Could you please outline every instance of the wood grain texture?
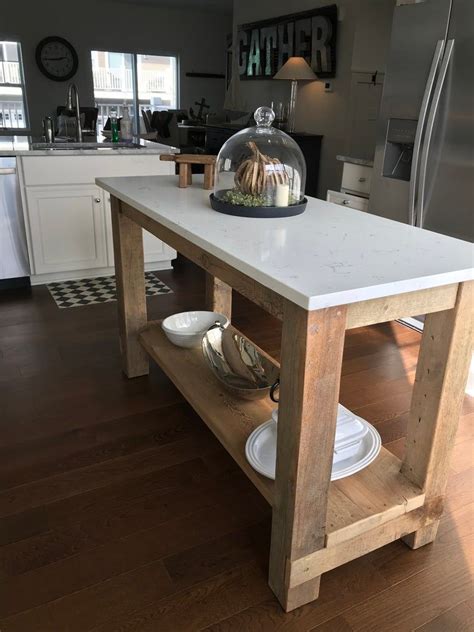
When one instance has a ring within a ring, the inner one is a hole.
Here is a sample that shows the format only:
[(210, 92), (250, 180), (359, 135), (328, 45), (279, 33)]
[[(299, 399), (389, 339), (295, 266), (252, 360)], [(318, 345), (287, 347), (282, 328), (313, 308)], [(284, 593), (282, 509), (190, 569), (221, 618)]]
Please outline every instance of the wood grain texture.
[(149, 372), (148, 360), (137, 340), (138, 333), (147, 322), (147, 312), (145, 288), (143, 242), (142, 228), (121, 212), (121, 202), (111, 195), (112, 229), (113, 233), (115, 268), (117, 302), (119, 318), (119, 330), (123, 370), (129, 378), (145, 375)]
[(398, 319), (416, 314), (427, 314), (452, 308), (455, 304), (458, 284), (453, 284), (435, 288), (431, 288), (384, 298), (370, 300), (358, 303), (354, 303), (347, 307), (347, 328), (351, 329)]
[(160, 160), (164, 161), (175, 162), (179, 165), (179, 174), (178, 187), (183, 188), (192, 185), (192, 169), (191, 165), (204, 165), (204, 171), (203, 188), (209, 190), (213, 188), (214, 184), (214, 169), (216, 160), (216, 156), (212, 155), (190, 154), (166, 154), (160, 156)]
[(215, 165), (216, 161), (216, 155), (198, 154), (182, 154), (175, 154), (175, 160), (178, 164), (182, 163), (195, 164), (211, 165)]
[(190, 165), (187, 163), (181, 163), (179, 166), (179, 177), (178, 186), (181, 188), (185, 188), (192, 183), (192, 173)]
[(188, 240), (175, 234), (174, 232), (159, 224), (142, 213), (126, 204), (122, 203), (122, 210), (129, 218), (138, 223), (151, 233), (175, 249), (180, 253), (213, 276), (221, 280), (277, 318), (282, 318), (284, 300), (266, 287), (228, 265), (209, 253), (205, 253)]
[(225, 447), (229, 453), (270, 504), (273, 500), (273, 482), (257, 473), (248, 463), (245, 456), (245, 444), (250, 433), (257, 427), (269, 419), (274, 406), (268, 398), (257, 400), (248, 400), (238, 399), (222, 387), (209, 369), (203, 357), (201, 349), (185, 349), (176, 347), (166, 338), (159, 323), (151, 323), (140, 333), (140, 341), (146, 351), (170, 378), (198, 414)]
[(232, 288), (221, 280), (207, 273), (206, 276), (206, 305), (208, 310), (218, 312), (224, 314), (230, 321), (232, 312)]
[[(450, 457), (454, 442), (472, 355), (473, 282), (460, 284), (454, 309), (431, 314), (426, 317), (418, 362), (408, 427), (406, 454), (402, 468), (404, 474), (425, 490), (427, 500), (443, 496), (447, 482)], [(436, 524), (405, 538), (406, 543), (413, 548), (417, 548), (433, 540), (436, 534)]]
[(323, 548), (313, 553), (289, 563), (289, 580), (290, 586), (297, 586), (309, 580), (372, 551), (419, 529), (429, 527), (433, 521), (437, 522), (442, 513), (442, 505), (435, 502), (432, 506), (428, 504), (404, 514), (370, 530), (362, 531), (352, 538), (347, 540), (341, 545)]
[[(285, 611), (291, 610), (317, 597), (319, 590), (319, 577), (312, 578), (310, 582), (293, 587), (289, 585), (288, 562), (323, 548), (326, 541), (326, 518), (333, 453), (345, 328), (345, 308), (333, 308), (309, 313), (288, 303), (283, 320), (281, 380), (278, 430), (277, 457), (270, 561), (269, 582)], [(318, 445), (319, 459), (314, 459), (313, 448)]]
[(213, 188), (214, 182), (214, 165), (212, 164), (213, 165), (206, 164), (204, 168), (204, 172), (203, 187), (204, 189), (209, 190)]

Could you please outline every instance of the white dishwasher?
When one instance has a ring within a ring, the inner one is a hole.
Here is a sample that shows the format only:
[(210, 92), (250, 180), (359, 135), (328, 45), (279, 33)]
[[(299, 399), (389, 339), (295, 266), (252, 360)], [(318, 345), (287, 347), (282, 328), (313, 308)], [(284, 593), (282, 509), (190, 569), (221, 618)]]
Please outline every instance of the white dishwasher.
[(0, 157), (0, 289), (29, 285), (30, 272), (25, 229), (19, 183), (16, 167), (16, 157)]

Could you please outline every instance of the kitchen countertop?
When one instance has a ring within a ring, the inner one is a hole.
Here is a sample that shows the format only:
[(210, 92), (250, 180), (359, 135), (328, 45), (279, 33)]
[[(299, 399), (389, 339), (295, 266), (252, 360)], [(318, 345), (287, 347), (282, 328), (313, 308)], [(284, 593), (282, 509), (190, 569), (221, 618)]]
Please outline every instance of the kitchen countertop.
[(309, 310), (341, 305), (464, 281), (472, 278), (473, 247), (470, 243), (309, 197), (306, 212), (296, 217), (280, 219), (241, 218), (220, 214), (210, 208), (208, 191), (202, 189), (202, 178), (196, 176), (194, 185), (180, 190), (176, 176), (96, 178), (97, 185), (207, 251), (293, 302)]
[(373, 167), (373, 160), (371, 160), (341, 155), (337, 155), (336, 158), (339, 161), (346, 162), (358, 165)]
[[(43, 142), (43, 138), (34, 138), (26, 136), (0, 136), (0, 156), (57, 156), (110, 155), (133, 155), (152, 154), (156, 155), (165, 154), (180, 153), (178, 148), (159, 143), (148, 141), (137, 137), (133, 138), (132, 142), (140, 144), (140, 147), (123, 147), (111, 148), (107, 146), (95, 148), (49, 149), (51, 148), (32, 149), (32, 144)], [(106, 141), (103, 137), (86, 137), (84, 143), (93, 142), (107, 142), (110, 146), (110, 141)]]

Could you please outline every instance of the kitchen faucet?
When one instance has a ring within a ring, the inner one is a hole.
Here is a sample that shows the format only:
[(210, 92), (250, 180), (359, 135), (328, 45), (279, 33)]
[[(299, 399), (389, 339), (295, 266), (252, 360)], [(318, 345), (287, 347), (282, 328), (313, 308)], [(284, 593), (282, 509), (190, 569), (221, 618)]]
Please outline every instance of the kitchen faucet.
[[(75, 108), (76, 114), (77, 125), (76, 138), (77, 142), (82, 142), (83, 138), (80, 117), (80, 110), (79, 95), (77, 86), (72, 82), (68, 87), (67, 92), (66, 109), (72, 112)], [(73, 91), (74, 93), (74, 100), (75, 102), (73, 107)]]

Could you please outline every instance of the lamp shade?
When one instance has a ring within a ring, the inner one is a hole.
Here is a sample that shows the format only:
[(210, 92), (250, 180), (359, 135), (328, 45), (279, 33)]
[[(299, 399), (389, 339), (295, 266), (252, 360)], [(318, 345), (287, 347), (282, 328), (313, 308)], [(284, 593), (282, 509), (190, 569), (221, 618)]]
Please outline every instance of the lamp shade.
[(317, 77), (307, 62), (303, 57), (290, 57), (274, 76), (273, 79), (299, 81), (312, 81), (317, 80)]

